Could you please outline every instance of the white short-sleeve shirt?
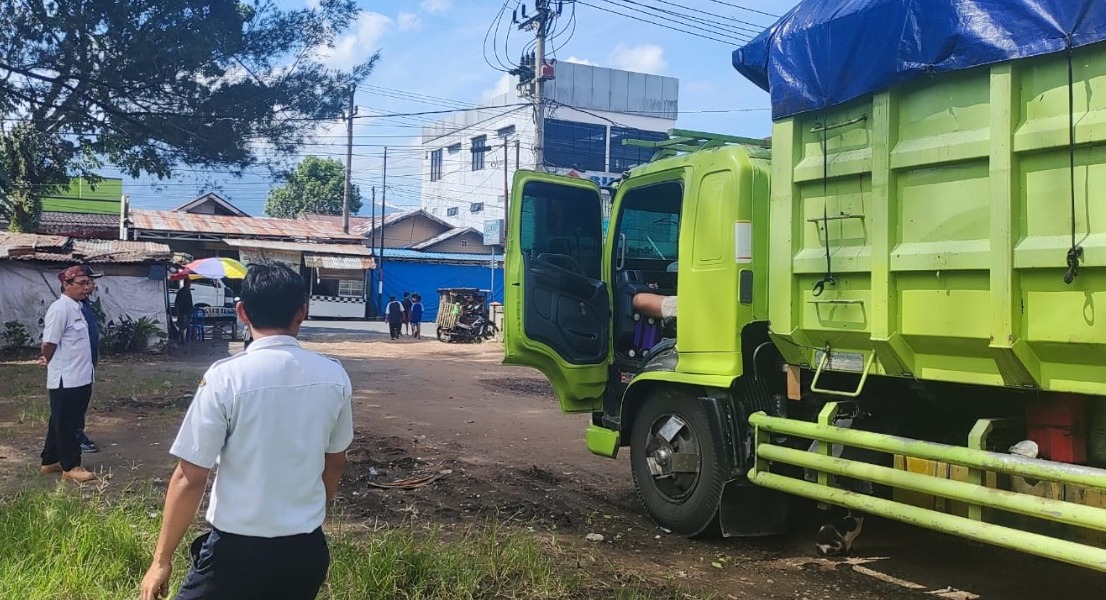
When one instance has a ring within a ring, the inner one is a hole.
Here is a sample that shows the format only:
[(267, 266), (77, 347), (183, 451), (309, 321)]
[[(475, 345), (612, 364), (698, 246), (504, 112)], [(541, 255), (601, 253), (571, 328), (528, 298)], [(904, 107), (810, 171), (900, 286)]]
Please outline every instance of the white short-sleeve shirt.
[(302, 348), (293, 336), (272, 336), (255, 340), (247, 351), (216, 363), (205, 373), (171, 450), (173, 456), (205, 468), (218, 467), (206, 518), (217, 530), (241, 535), (275, 537), (309, 533), (321, 525), (325, 519), (324, 454), (343, 452), (353, 440), (352, 389), (349, 377), (338, 362)]
[(53, 344), (57, 347), (47, 366), (47, 388), (52, 389), (81, 387), (93, 383), (94, 374), (88, 326), (79, 303), (68, 296), (62, 295), (48, 307), (44, 320), (43, 342)]

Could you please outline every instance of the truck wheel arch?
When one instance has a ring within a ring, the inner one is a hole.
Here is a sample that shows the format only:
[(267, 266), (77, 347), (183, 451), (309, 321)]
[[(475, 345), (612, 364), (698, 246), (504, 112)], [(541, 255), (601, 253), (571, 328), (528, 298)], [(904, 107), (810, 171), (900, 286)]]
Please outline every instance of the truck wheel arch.
[(682, 392), (692, 398), (722, 394), (727, 394), (736, 377), (689, 374), (672, 371), (651, 371), (641, 373), (632, 380), (623, 396), (620, 413), (620, 428), (622, 445), (629, 445), (633, 423), (647, 398), (653, 392), (661, 388), (672, 388)]

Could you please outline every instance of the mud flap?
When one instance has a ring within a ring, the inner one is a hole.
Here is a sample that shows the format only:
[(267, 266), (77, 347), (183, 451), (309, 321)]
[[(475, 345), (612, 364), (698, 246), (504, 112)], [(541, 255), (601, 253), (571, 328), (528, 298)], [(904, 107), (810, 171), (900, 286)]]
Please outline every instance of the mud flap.
[(719, 513), (720, 528), (724, 537), (757, 537), (781, 534), (787, 532), (790, 500), (786, 494), (754, 485), (745, 477), (729, 480), (724, 486)]

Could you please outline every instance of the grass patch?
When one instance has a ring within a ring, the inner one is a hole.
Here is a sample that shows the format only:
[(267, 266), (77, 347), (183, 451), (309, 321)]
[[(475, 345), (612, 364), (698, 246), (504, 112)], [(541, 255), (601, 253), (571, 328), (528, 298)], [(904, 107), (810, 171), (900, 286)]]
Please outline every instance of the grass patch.
[(49, 422), (50, 410), (48, 403), (41, 401), (29, 403), (25, 408), (20, 410), (17, 422), (22, 425), (37, 425), (44, 426)]
[(80, 491), (60, 486), (56, 491), (24, 491), (0, 501), (0, 578), (0, 598), (25, 598), (94, 600), (136, 597), (138, 581), (148, 566), (159, 523), (148, 496), (144, 495), (109, 498), (95, 491)]
[[(360, 600), (365, 598), (405, 600), (541, 599), (602, 597), (623, 600), (652, 600), (690, 597), (681, 590), (654, 587), (643, 581), (591, 572), (579, 566), (592, 562), (577, 549), (560, 549), (555, 539), (493, 525), (457, 532), (434, 526), (382, 526), (367, 528), (341, 522), (329, 535), (332, 560), (328, 580), (319, 597), (324, 600)], [(134, 597), (149, 562), (158, 531), (161, 498), (152, 491), (128, 491), (110, 496), (95, 490), (78, 490), (63, 485), (52, 491), (24, 491), (0, 501), (0, 598), (102, 600)], [(188, 535), (175, 557), (173, 592), (187, 571), (186, 548), (195, 531)]]

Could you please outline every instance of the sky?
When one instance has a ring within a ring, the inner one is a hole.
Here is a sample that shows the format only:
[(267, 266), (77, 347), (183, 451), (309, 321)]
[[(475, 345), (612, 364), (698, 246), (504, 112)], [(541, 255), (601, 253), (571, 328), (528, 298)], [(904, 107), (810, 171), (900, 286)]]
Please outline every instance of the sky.
[[(770, 134), (769, 95), (740, 76), (731, 66), (731, 52), (798, 3), (794, 0), (578, 0), (563, 3), (559, 32), (551, 42), (551, 58), (679, 78), (679, 128), (762, 138)], [(512, 12), (524, 4), (532, 14), (533, 0), (358, 0), (362, 11), (357, 21), (321, 58), (329, 66), (345, 68), (361, 63), (379, 49), (381, 57), (375, 70), (359, 88), (355, 97), (359, 116), (450, 110), (481, 103), (515, 88), (501, 64), (515, 61), (533, 34), (512, 24)], [(419, 128), (441, 116), (418, 116), (361, 118), (355, 121), (352, 178), (361, 188), (364, 215), (369, 213), (371, 188), (383, 197), (383, 156), (387, 146), (387, 206), (418, 208), (424, 154), (418, 140)], [(169, 210), (207, 192), (215, 192), (251, 215), (262, 216), (265, 199), (275, 184), (267, 168), (258, 168), (241, 178), (182, 168), (169, 180), (124, 180), (124, 190), (134, 208)], [(321, 124), (317, 137), (298, 154), (345, 159), (345, 124)], [(277, 0), (284, 8), (312, 7), (318, 0)]]

